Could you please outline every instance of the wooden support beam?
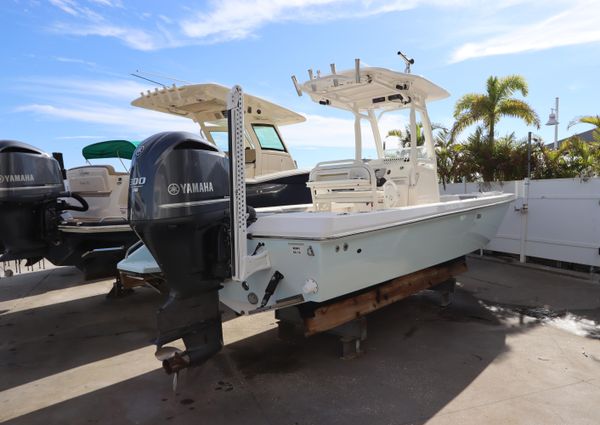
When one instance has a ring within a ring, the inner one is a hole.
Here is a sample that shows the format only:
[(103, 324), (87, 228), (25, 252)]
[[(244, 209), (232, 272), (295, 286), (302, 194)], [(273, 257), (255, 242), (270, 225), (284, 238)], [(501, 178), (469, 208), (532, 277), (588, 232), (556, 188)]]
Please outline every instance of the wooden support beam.
[(120, 280), (123, 287), (129, 289), (142, 286), (145, 286), (146, 283), (143, 277), (137, 277), (126, 274), (122, 272), (120, 272)]
[(458, 261), (443, 264), (402, 276), (376, 286), (367, 292), (363, 292), (355, 296), (318, 307), (314, 312), (314, 317), (304, 318), (304, 335), (308, 336), (329, 330), (407, 297), (423, 290), (428, 289), (445, 281), (458, 274), (465, 272), (467, 268), (463, 257)]

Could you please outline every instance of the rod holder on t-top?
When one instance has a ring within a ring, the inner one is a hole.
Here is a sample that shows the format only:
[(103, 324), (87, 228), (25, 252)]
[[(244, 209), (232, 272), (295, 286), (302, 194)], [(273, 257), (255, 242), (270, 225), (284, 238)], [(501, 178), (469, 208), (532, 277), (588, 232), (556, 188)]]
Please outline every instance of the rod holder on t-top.
[(360, 73), (360, 60), (361, 59), (357, 58), (355, 60), (355, 81), (356, 83), (360, 83), (361, 82)]
[(243, 282), (256, 271), (271, 268), (267, 250), (248, 256), (247, 237), (247, 215), (245, 169), (244, 122), (244, 101), (242, 88), (236, 84), (232, 89), (228, 97), (228, 146), (230, 154), (230, 206), (231, 238), (231, 271), (233, 280)]
[(414, 64), (414, 59), (408, 57), (400, 51), (398, 51), (397, 54), (404, 60), (406, 65), (404, 73), (410, 74), (411, 72), (411, 65)]

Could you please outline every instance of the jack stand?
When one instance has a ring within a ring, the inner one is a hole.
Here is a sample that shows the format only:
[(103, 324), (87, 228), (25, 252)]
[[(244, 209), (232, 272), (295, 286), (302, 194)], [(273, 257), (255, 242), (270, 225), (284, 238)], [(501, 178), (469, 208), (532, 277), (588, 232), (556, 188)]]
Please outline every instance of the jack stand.
[[(353, 359), (359, 357), (365, 352), (363, 347), (367, 337), (367, 322), (366, 317), (360, 317), (323, 332), (331, 334), (339, 337), (340, 345), (340, 357), (345, 360)], [(300, 313), (296, 307), (290, 307), (276, 310), (276, 317), (278, 320), (278, 337), (283, 340), (292, 343), (297, 343), (307, 336), (305, 325)]]
[(113, 283), (113, 287), (106, 296), (107, 299), (116, 299), (123, 298), (130, 295), (134, 293), (134, 289), (124, 287), (119, 275), (117, 274), (115, 281)]
[(304, 322), (297, 307), (287, 307), (275, 311), (275, 318), (279, 321), (277, 322), (278, 328), (278, 336), (281, 340), (292, 343), (297, 343), (305, 338), (304, 329)]
[(341, 359), (348, 360), (356, 358), (364, 354), (363, 344), (367, 338), (367, 322), (366, 317), (360, 317), (351, 321), (325, 332), (336, 335), (340, 337), (341, 347)]
[(452, 300), (452, 296), (454, 292), (456, 285), (456, 279), (452, 277), (445, 281), (431, 288), (431, 290), (436, 292), (440, 294), (440, 298), (439, 305), (442, 307), (446, 307), (451, 304)]

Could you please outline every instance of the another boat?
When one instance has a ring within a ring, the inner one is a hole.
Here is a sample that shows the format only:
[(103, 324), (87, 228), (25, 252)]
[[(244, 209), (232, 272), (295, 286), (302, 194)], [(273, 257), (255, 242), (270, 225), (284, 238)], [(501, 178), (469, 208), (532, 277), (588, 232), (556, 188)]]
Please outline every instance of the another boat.
[[(17, 141), (0, 141), (0, 239), (0, 245), (4, 246), (0, 261), (27, 259), (30, 264), (45, 258), (56, 265), (72, 265), (83, 271), (87, 278), (109, 277), (116, 275), (116, 264), (138, 238), (128, 224), (126, 216), (129, 181), (129, 172), (117, 172), (112, 165), (87, 165), (64, 171), (59, 153), (53, 157), (32, 146)], [(83, 156), (88, 161), (95, 158), (108, 158), (129, 159), (138, 144), (120, 140), (96, 143), (83, 149)], [(70, 198), (78, 201), (75, 206)]]
[[(245, 158), (246, 192), (248, 204), (256, 208), (270, 206), (311, 203), (311, 196), (306, 184), (310, 171), (298, 169), (280, 133), (279, 127), (304, 122), (304, 117), (286, 108), (250, 94), (244, 94), (245, 114), (245, 125), (243, 131)], [(205, 140), (225, 151), (228, 149), (227, 97), (231, 89), (218, 84), (208, 83), (169, 87), (147, 92), (132, 102), (133, 106), (191, 119), (199, 125), (200, 133)]]
[[(306, 118), (290, 110), (255, 96), (244, 94), (245, 112), (244, 143), (247, 204), (255, 208), (312, 203), (311, 194), (306, 185), (310, 171), (298, 169), (280, 132), (279, 127), (303, 122)], [(225, 151), (228, 149), (227, 97), (231, 89), (217, 84), (196, 84), (159, 89), (145, 94), (132, 102), (133, 106), (189, 118), (198, 124), (203, 139)], [(134, 247), (118, 265), (122, 277), (131, 281), (146, 282), (156, 287), (155, 283), (162, 283), (161, 269), (146, 247), (141, 245)], [(185, 186), (171, 186), (170, 191), (186, 190)]]
[[(228, 106), (231, 161), (211, 143), (182, 133), (163, 133), (146, 139), (138, 149), (133, 162), (130, 198), (130, 223), (157, 260), (171, 288), (169, 299), (158, 313), (158, 353), (167, 372), (176, 372), (183, 368), (203, 363), (222, 348), (222, 336), (219, 300), (240, 314), (249, 314), (296, 305), (314, 306), (456, 258), (483, 247), (494, 236), (513, 194), (485, 193), (461, 196), (440, 196), (437, 180), (436, 157), (427, 103), (448, 97), (445, 90), (420, 76), (374, 67), (361, 67), (357, 59), (355, 69), (323, 75), (309, 73), (310, 79), (301, 85), (293, 78), (298, 94), (306, 94), (321, 105), (350, 111), (355, 119), (355, 158), (319, 163), (310, 172), (311, 205), (248, 210), (245, 197), (244, 120), (247, 109), (239, 86), (233, 89)], [(383, 112), (408, 110), (411, 131), (411, 147), (384, 152), (377, 120)], [(361, 120), (370, 122), (378, 158), (367, 160), (362, 158)], [(163, 345), (181, 338), (186, 346), (185, 352), (179, 352)], [(422, 122), (424, 145), (417, 146), (417, 114)], [(170, 191), (174, 184), (183, 190)], [(144, 185), (133, 183), (144, 179)]]

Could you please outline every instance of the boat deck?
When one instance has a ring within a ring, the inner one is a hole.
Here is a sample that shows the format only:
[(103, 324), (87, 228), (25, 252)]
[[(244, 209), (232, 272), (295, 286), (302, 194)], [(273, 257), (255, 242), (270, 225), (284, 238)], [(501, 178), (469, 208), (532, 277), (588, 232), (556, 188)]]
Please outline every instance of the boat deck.
[(226, 312), (224, 326), (225, 349), (203, 366), (182, 372), (176, 392), (154, 357), (150, 341), (155, 335), (155, 310), (161, 303), (160, 295), (146, 288), (137, 289), (133, 295), (117, 300), (106, 299), (111, 280), (86, 282), (74, 268), (50, 268), (0, 280), (0, 420), (15, 424), (163, 424), (209, 423), (214, 424), (260, 423), (280, 424), (507, 424), (587, 424), (600, 423), (600, 284), (589, 280), (589, 275), (572, 276), (553, 269), (548, 271), (473, 257), (468, 259), (469, 271), (459, 277), (453, 304), (443, 309), (434, 302), (434, 294), (425, 293), (405, 299), (370, 315), (366, 355), (353, 360), (341, 360), (336, 356), (337, 338), (323, 333), (294, 343), (279, 341), (272, 312), (238, 318)]

